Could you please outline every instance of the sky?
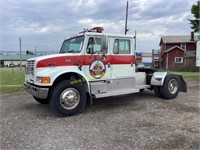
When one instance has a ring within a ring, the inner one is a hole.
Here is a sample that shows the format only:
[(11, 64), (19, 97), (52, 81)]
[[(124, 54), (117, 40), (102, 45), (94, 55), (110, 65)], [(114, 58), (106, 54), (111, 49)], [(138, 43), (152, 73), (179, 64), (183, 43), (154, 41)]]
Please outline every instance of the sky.
[[(36, 45), (37, 51), (59, 51), (63, 41), (65, 39), (72, 36), (86, 28), (91, 28), (96, 26), (100, 26), (104, 27), (104, 32), (115, 34), (124, 34), (126, 0), (56, 0), (0, 0), (0, 51), (19, 51), (19, 36), (22, 40), (22, 51), (31, 50), (29, 51), (34, 51)], [(172, 35), (190, 35), (191, 30), (188, 19), (192, 19), (191, 10), (191, 6), (197, 2), (197, 0), (129, 0), (128, 28), (129, 30), (127, 34), (134, 36), (136, 30), (137, 32), (137, 52), (149, 52), (153, 49), (159, 49), (159, 43), (161, 36)]]

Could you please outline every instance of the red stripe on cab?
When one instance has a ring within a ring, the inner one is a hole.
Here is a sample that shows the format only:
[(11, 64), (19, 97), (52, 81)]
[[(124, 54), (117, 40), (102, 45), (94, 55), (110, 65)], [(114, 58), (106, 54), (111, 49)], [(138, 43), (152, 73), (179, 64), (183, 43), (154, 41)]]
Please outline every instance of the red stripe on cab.
[(36, 68), (48, 67), (53, 66), (70, 66), (85, 65), (89, 65), (95, 60), (99, 60), (103, 61), (105, 65), (109, 63), (112, 64), (128, 64), (135, 63), (135, 57), (131, 55), (106, 55), (106, 59), (104, 59), (100, 56), (102, 55), (83, 55), (79, 56), (64, 56), (49, 58), (41, 60), (37, 63)]

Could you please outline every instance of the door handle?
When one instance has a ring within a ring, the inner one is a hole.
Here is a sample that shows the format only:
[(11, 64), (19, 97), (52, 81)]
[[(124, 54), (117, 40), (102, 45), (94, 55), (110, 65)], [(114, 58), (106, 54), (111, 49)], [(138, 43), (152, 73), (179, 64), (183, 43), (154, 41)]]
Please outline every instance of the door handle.
[(109, 69), (110, 67), (110, 63), (107, 63), (108, 67)]
[(131, 62), (131, 67), (133, 67), (133, 62)]

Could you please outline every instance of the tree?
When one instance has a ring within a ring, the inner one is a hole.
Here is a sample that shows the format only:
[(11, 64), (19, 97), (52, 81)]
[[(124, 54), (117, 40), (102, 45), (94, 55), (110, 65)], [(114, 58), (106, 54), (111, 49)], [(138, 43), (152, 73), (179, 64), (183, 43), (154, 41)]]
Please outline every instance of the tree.
[(191, 8), (191, 12), (194, 18), (192, 21), (192, 19), (190, 20), (189, 18), (189, 21), (191, 25), (191, 29), (193, 29), (195, 33), (196, 32), (200, 32), (199, 27), (199, 10), (200, 0), (198, 0), (196, 4), (193, 4)]

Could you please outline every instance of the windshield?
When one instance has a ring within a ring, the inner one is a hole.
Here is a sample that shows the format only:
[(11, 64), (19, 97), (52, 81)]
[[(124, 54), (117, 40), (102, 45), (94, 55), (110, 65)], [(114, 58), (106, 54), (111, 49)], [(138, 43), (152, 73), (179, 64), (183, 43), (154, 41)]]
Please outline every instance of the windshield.
[(83, 44), (84, 38), (84, 36), (79, 36), (81, 37), (77, 37), (69, 39), (64, 41), (60, 51), (60, 53), (79, 53), (81, 50)]

